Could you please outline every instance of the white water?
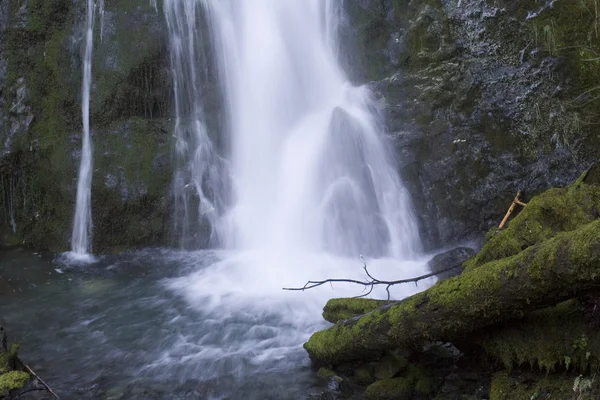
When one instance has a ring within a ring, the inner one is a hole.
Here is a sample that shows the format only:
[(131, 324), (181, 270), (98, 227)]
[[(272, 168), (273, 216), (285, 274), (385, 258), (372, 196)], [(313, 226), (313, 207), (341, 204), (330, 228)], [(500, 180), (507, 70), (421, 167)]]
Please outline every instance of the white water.
[[(167, 283), (216, 322), (227, 324), (227, 316), (240, 316), (277, 333), (267, 342), (249, 333), (241, 341), (226, 333), (227, 343), (189, 357), (224, 359), (228, 357), (260, 360), (285, 357), (290, 351), (297, 351), (312, 332), (322, 327), (321, 310), (328, 298), (361, 295), (361, 288), (353, 285), (324, 286), (307, 292), (285, 292), (282, 287), (301, 286), (309, 279), (343, 278), (366, 279), (359, 257), (365, 255), (370, 272), (381, 279), (398, 279), (424, 274), (424, 262), (419, 255), (420, 242), (408, 195), (396, 172), (391, 143), (386, 143), (384, 123), (367, 86), (352, 86), (338, 61), (337, 30), (343, 13), (340, 0), (255, 0), (251, 1), (203, 0), (165, 0), (164, 7), (169, 27), (177, 116), (175, 131), (179, 167), (174, 183), (180, 232), (184, 238), (199, 224), (208, 224), (213, 246), (227, 249), (220, 260), (187, 276)], [(225, 135), (228, 141), (219, 158), (205, 122), (203, 97), (210, 69), (216, 63), (226, 111)], [(432, 285), (433, 278), (418, 284), (393, 287), (392, 298), (402, 298)], [(371, 297), (386, 297), (385, 288), (376, 288)]]
[(216, 227), (224, 209), (223, 200), (226, 175), (224, 171), (224, 163), (217, 154), (208, 135), (202, 101), (203, 86), (207, 79), (205, 50), (207, 38), (203, 38), (200, 34), (203, 21), (200, 15), (202, 10), (199, 1), (165, 0), (164, 8), (169, 30), (172, 72), (175, 96), (176, 123), (175, 127), (177, 167), (174, 183), (176, 229), (180, 236), (183, 248), (187, 242), (195, 242), (198, 225), (204, 225), (211, 228), (209, 243), (216, 244), (220, 240)]
[[(90, 258), (91, 246), (90, 246), (92, 231), (91, 196), (92, 172), (93, 164), (92, 145), (90, 135), (90, 118), (89, 113), (90, 103), (91, 77), (95, 5), (93, 0), (88, 0), (87, 5), (85, 44), (83, 63), (82, 100), (82, 117), (83, 125), (81, 158), (79, 172), (75, 213), (71, 244), (72, 250), (70, 255), (79, 260), (85, 260)], [(103, 16), (103, 7), (104, 1), (100, 0), (100, 15)]]

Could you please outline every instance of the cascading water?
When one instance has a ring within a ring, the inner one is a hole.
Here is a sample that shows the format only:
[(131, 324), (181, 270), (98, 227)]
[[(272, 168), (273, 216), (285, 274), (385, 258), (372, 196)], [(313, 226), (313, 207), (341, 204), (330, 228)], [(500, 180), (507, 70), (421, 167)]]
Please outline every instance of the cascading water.
[[(92, 147), (90, 135), (90, 116), (89, 118), (92, 61), (95, 6), (94, 0), (88, 0), (87, 5), (85, 40), (85, 47), (83, 61), (82, 106), (82, 118), (83, 124), (81, 157), (77, 189), (76, 208), (71, 242), (72, 250), (71, 254), (77, 258), (87, 258), (90, 251), (90, 240), (92, 232), (91, 197), (92, 172), (93, 162)], [(103, 24), (102, 18), (104, 13), (104, 0), (99, 0), (99, 12), (101, 19), (101, 27)]]
[(202, 22), (202, 9), (198, 1), (181, 1), (165, 0), (164, 5), (170, 36), (171, 60), (175, 99), (176, 122), (175, 127), (177, 167), (174, 183), (176, 229), (180, 236), (182, 247), (191, 247), (198, 243), (198, 226), (209, 229), (209, 243), (216, 244), (219, 236), (216, 227), (223, 212), (224, 182), (224, 163), (218, 156), (208, 135), (202, 101), (203, 84), (207, 81), (206, 42), (200, 33)]
[[(425, 267), (419, 256), (420, 242), (408, 195), (396, 173), (394, 160), (384, 134), (384, 124), (367, 87), (351, 85), (337, 59), (337, 34), (342, 3), (336, 0), (164, 0), (164, 9), (169, 27), (171, 57), (177, 117), (175, 131), (179, 167), (175, 177), (176, 218), (184, 241), (202, 226), (213, 247), (223, 248), (207, 262), (205, 253), (189, 253), (198, 259), (198, 270), (190, 275), (169, 281), (168, 286), (185, 296), (211, 325), (199, 343), (183, 337), (164, 359), (178, 358), (180, 350), (199, 346), (197, 354), (186, 353), (206, 379), (255, 373), (266, 359), (292, 363), (307, 362), (301, 345), (312, 332), (322, 327), (321, 309), (328, 298), (361, 294), (357, 286), (335, 286), (335, 293), (325, 287), (306, 293), (283, 292), (282, 287), (300, 286), (310, 279), (343, 278), (366, 279), (359, 257), (365, 255), (370, 272), (383, 280), (422, 275)], [(210, 137), (203, 105), (209, 70), (216, 66), (223, 99), (225, 144), (220, 158)], [(394, 287), (392, 293), (397, 299), (415, 293), (433, 282), (434, 278), (415, 285)], [(373, 296), (386, 297), (385, 287), (374, 289)]]
[[(189, 218), (190, 194), (200, 198), (200, 214), (206, 216), (212, 228), (222, 233), (222, 245), (232, 249), (292, 250), (298, 252), (328, 252), (356, 258), (359, 254), (404, 258), (413, 256), (419, 243), (407, 195), (395, 171), (393, 160), (384, 143), (382, 122), (374, 107), (371, 95), (366, 87), (352, 87), (336, 59), (337, 3), (317, 0), (297, 1), (263, 0), (252, 2), (166, 0), (164, 9), (169, 23), (177, 118), (177, 152), (182, 165), (175, 179), (175, 192), (179, 203), (185, 205), (177, 219), (184, 224), (198, 224)], [(226, 169), (221, 167), (207, 132), (201, 98), (208, 62), (203, 46), (211, 37), (227, 108), (230, 145), (228, 158), (232, 164), (233, 204), (224, 216), (222, 202)], [(211, 28), (210, 37), (202, 37), (203, 11)]]

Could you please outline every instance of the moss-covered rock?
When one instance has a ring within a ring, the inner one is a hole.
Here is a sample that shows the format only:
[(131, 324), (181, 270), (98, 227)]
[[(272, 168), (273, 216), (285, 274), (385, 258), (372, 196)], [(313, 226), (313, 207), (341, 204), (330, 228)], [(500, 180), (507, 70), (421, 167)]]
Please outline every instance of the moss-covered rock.
[(387, 353), (377, 361), (374, 371), (374, 375), (377, 379), (382, 380), (393, 378), (406, 368), (408, 364), (408, 360), (400, 355), (396, 355), (392, 353)]
[(378, 381), (368, 386), (365, 392), (365, 398), (377, 400), (407, 400), (412, 399), (413, 387), (412, 383), (409, 379), (400, 377), (400, 378), (387, 379)]
[(529, 372), (510, 373), (506, 371), (500, 371), (493, 375), (491, 387), (489, 395), (489, 400), (506, 400), (521, 399), (528, 400), (545, 399), (568, 400), (588, 400), (597, 399), (600, 392), (600, 387), (593, 376), (588, 376), (569, 374), (533, 374)]
[(589, 185), (579, 180), (568, 188), (554, 188), (532, 198), (518, 215), (509, 223), (508, 227), (496, 233), (491, 233), (485, 245), (477, 255), (466, 262), (466, 269), (479, 266), (487, 262), (507, 257), (512, 256), (531, 246), (553, 237), (560, 232), (571, 231), (600, 217), (600, 186)]
[(7, 394), (12, 390), (21, 389), (28, 382), (30, 378), (29, 374), (22, 371), (11, 371), (0, 375), (0, 396), (3, 396)]
[(336, 372), (329, 368), (324, 367), (320, 367), (317, 373), (317, 376), (322, 379), (328, 380), (331, 378), (332, 378), (337, 375)]
[(334, 323), (370, 312), (382, 306), (393, 303), (392, 301), (382, 300), (378, 300), (363, 298), (335, 298), (337, 299), (332, 299), (327, 302), (323, 310), (323, 318), (328, 321)]
[(600, 262), (600, 221), (596, 221), (570, 232), (563, 232), (548, 240), (527, 249), (514, 256), (490, 262), (482, 266), (440, 283), (425, 291), (396, 304), (378, 309), (357, 319), (341, 322), (326, 330), (315, 333), (304, 346), (313, 360), (318, 363), (336, 364), (345, 361), (375, 357), (386, 349), (410, 346), (426, 340), (451, 340), (474, 330), (511, 317), (521, 316), (530, 311), (573, 297), (600, 286), (600, 276), (596, 267)]
[(534, 312), (522, 320), (513, 322), (507, 326), (495, 330), (487, 335), (480, 343), (488, 354), (501, 361), (508, 370), (518, 367), (527, 367), (538, 368), (544, 372), (549, 373), (558, 368), (562, 370), (575, 370), (582, 374), (591, 373), (600, 366), (600, 337), (597, 328), (584, 318), (582, 307), (577, 300), (571, 300), (553, 307)]

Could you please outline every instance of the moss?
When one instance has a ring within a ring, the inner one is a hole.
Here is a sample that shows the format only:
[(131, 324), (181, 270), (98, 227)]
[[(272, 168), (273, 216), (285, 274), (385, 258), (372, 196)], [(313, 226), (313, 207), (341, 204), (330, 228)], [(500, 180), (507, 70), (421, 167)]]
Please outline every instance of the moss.
[(340, 361), (376, 357), (385, 348), (415, 345), (425, 340), (451, 340), (455, 337), (504, 319), (522, 316), (528, 311), (547, 303), (549, 295), (555, 302), (568, 298), (598, 286), (600, 275), (595, 267), (600, 261), (600, 221), (595, 221), (571, 232), (564, 232), (549, 240), (525, 250), (514, 256), (490, 262), (481, 267), (465, 272), (461, 275), (439, 283), (427, 290), (386, 308), (378, 309), (355, 320), (340, 322), (327, 330), (315, 333), (304, 346), (314, 361), (334, 363)]
[(22, 388), (28, 381), (30, 377), (27, 373), (20, 371), (12, 371), (0, 375), (0, 396), (3, 396), (9, 393), (9, 391)]
[[(575, 154), (584, 153), (597, 156), (600, 150), (596, 140), (595, 127), (600, 120), (600, 99), (597, 95), (597, 90), (600, 85), (600, 61), (597, 56), (600, 51), (600, 19), (598, 0), (564, 0), (553, 2), (552, 7), (546, 7), (537, 17), (526, 20), (526, 25), (529, 29), (531, 42), (547, 56), (554, 58), (557, 63), (557, 72), (566, 71), (564, 89), (559, 93), (544, 99), (535, 99), (536, 103), (529, 106), (537, 109), (538, 117), (534, 123), (529, 136), (533, 139), (532, 148), (542, 147), (547, 153), (557, 147), (567, 148)], [(531, 2), (525, 1), (521, 11), (524, 18), (533, 7)], [(581, 141), (582, 137), (586, 139), (587, 143)], [(546, 57), (539, 57), (540, 62)]]
[(393, 302), (385, 300), (378, 300), (362, 298), (335, 298), (337, 299), (332, 299), (327, 302), (323, 310), (323, 318), (328, 321), (334, 323), (368, 313), (382, 306), (393, 303)]
[(600, 207), (600, 187), (583, 183), (584, 175), (575, 184), (567, 188), (560, 188), (551, 189), (531, 199), (519, 214), (510, 222), (506, 228), (496, 234), (489, 235), (485, 245), (477, 255), (465, 263), (466, 269), (474, 268), (488, 262), (512, 256), (531, 246), (553, 237), (560, 232), (571, 231), (598, 218)]
[[(71, 35), (74, 3), (69, 0), (46, 1), (42, 0), (27, 1), (27, 24), (23, 28), (18, 24), (11, 25), (7, 37), (7, 104), (14, 100), (16, 88), (24, 86), (27, 92), (26, 103), (34, 117), (27, 133), (16, 135), (12, 145), (13, 162), (6, 174), (19, 178), (16, 183), (14, 203), (20, 205), (16, 211), (18, 236), (10, 239), (26, 245), (34, 243), (38, 249), (64, 249), (71, 222), (72, 199), (68, 192), (68, 185), (57, 185), (56, 176), (64, 177), (69, 183), (77, 170), (72, 162), (68, 133), (73, 130), (76, 122), (72, 116), (79, 113), (77, 105), (78, 86), (69, 87), (72, 75), (71, 55), (66, 50)], [(15, 15), (16, 8), (12, 8), (11, 17)]]
[(521, 321), (486, 336), (481, 343), (486, 352), (502, 362), (508, 370), (525, 365), (549, 372), (559, 367), (568, 370), (576, 370), (583, 373), (596, 369), (600, 364), (600, 337), (595, 329), (585, 319), (577, 300), (571, 300), (550, 308), (534, 312)]
[[(508, 400), (519, 399), (530, 400), (543, 399), (588, 400), (597, 399), (599, 388), (593, 377), (588, 377), (578, 376), (574, 374), (534, 374), (527, 372), (510, 373), (506, 371), (501, 371), (493, 374), (489, 398), (491, 400)], [(577, 385), (583, 380), (590, 385)]]
[(431, 393), (435, 388), (435, 381), (431, 374), (429, 370), (421, 365), (416, 364), (411, 364), (404, 376), (411, 381), (414, 385), (414, 390), (416, 394), (423, 395), (427, 395)]
[(380, 380), (368, 386), (365, 392), (365, 396), (369, 399), (375, 399), (379, 400), (390, 399), (412, 399), (413, 386), (410, 380), (405, 378), (392, 378), (394, 379)]
[(374, 374), (377, 379), (389, 379), (397, 376), (400, 372), (406, 368), (408, 364), (408, 360), (400, 355), (399, 357), (389, 353), (387, 353), (378, 361), (375, 367)]
[(354, 369), (354, 373), (352, 379), (355, 382), (360, 385), (368, 385), (374, 382), (376, 379), (374, 375), (373, 370), (370, 366), (366, 365)]
[(336, 372), (329, 368), (323, 367), (322, 367), (318, 370), (317, 375), (318, 377), (322, 379), (328, 380), (331, 378), (332, 378), (337, 375)]

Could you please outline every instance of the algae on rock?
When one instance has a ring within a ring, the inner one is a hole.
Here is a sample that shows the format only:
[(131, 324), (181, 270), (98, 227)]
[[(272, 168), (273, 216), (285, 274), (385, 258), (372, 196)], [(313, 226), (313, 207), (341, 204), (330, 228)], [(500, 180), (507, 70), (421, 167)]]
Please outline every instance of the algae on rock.
[(550, 238), (561, 232), (571, 231), (600, 217), (600, 186), (588, 185), (579, 181), (569, 187), (565, 188), (553, 188), (531, 199), (518, 215), (510, 222), (506, 228), (491, 236), (482, 249), (476, 256), (465, 263), (467, 268), (477, 267), (487, 262), (507, 257), (512, 256), (527, 248)]
[(323, 310), (323, 318), (328, 321), (334, 323), (368, 313), (382, 306), (394, 303), (393, 301), (362, 298), (335, 298), (329, 300), (326, 304)]
[(592, 373), (600, 367), (600, 336), (596, 327), (584, 318), (584, 313), (581, 306), (577, 300), (570, 300), (556, 306), (534, 312), (524, 318), (490, 332), (478, 341), (487, 354), (501, 361), (509, 371), (522, 366), (526, 366), (549, 373), (559, 368), (569, 371), (576, 371), (583, 374)]

